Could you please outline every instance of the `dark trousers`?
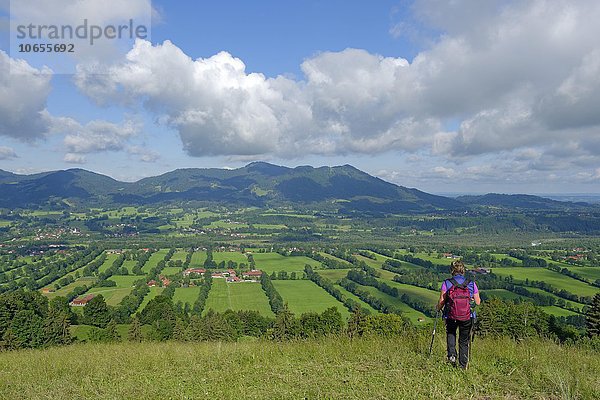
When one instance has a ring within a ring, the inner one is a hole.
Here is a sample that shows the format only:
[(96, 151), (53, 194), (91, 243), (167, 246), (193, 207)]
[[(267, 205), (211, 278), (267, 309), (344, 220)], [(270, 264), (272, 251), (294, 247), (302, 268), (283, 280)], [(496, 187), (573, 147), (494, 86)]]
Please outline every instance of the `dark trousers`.
[(469, 354), (470, 335), (472, 324), (472, 320), (462, 321), (458, 321), (451, 319), (446, 319), (447, 341), (447, 351), (448, 357), (457, 357), (456, 346), (456, 332), (458, 327), (459, 335), (459, 349), (458, 360), (461, 367), (465, 368), (468, 362)]

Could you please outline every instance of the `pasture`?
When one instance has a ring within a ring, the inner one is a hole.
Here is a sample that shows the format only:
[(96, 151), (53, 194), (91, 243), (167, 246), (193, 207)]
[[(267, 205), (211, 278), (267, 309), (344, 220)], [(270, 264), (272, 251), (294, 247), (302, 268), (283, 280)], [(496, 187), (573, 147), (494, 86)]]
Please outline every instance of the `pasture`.
[(262, 289), (260, 283), (248, 282), (243, 282), (227, 283), (225, 279), (213, 279), (212, 285), (204, 310), (206, 312), (210, 309), (218, 312), (222, 312), (230, 309), (235, 311), (244, 310), (252, 310), (260, 312), (263, 315), (272, 317), (273, 315), (266, 295)]
[(283, 298), (284, 302), (287, 302), (290, 310), (298, 316), (303, 313), (310, 312), (322, 312), (328, 308), (335, 306), (345, 319), (349, 316), (349, 312), (345, 306), (320, 287), (313, 282), (308, 280), (274, 280), (272, 282), (275, 288)]
[(152, 268), (156, 267), (159, 262), (163, 260), (169, 251), (169, 249), (160, 249), (152, 254), (148, 260), (144, 265), (142, 268), (142, 273), (147, 274)]
[(268, 273), (283, 271), (290, 273), (295, 272), (301, 276), (304, 271), (305, 265), (307, 264), (311, 265), (314, 269), (319, 267), (320, 263), (310, 258), (303, 256), (291, 256), (287, 257), (277, 253), (260, 253), (252, 254), (256, 264), (256, 268)]
[(559, 290), (563, 289), (573, 294), (580, 296), (593, 296), (600, 291), (600, 288), (596, 288), (592, 286), (562, 274), (544, 268), (508, 267), (506, 268), (493, 268), (492, 272), (497, 275), (504, 277), (512, 276), (516, 283), (524, 282), (527, 278), (530, 281), (544, 281)]

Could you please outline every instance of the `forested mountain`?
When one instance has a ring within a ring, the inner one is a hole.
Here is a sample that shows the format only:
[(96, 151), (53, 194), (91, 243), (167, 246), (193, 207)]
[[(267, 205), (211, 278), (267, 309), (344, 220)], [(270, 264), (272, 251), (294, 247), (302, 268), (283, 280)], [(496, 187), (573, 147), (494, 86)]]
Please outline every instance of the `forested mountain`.
[(490, 194), (483, 196), (465, 196), (455, 199), (435, 195), (393, 184), (372, 176), (349, 165), (315, 168), (308, 166), (289, 168), (262, 162), (255, 162), (238, 169), (180, 169), (157, 176), (143, 179), (133, 183), (121, 182), (106, 176), (80, 169), (74, 169), (27, 175), (20, 175), (0, 170), (0, 206), (5, 208), (50, 206), (59, 207), (85, 206), (144, 205), (179, 202), (217, 203), (221, 205), (271, 207), (283, 206), (320, 208), (345, 212), (390, 213), (410, 213), (462, 211), (484, 207), (496, 207), (514, 209), (565, 210), (592, 207), (583, 203), (572, 203), (560, 202), (535, 196)]

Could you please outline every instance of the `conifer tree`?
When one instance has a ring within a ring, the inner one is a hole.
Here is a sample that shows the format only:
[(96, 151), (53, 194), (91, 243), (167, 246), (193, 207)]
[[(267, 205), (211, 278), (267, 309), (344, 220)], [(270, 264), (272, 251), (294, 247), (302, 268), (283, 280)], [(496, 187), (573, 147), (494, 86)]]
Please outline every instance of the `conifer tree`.
[(590, 306), (588, 312), (586, 316), (587, 332), (590, 337), (600, 336), (600, 293), (597, 293), (594, 297)]
[(137, 342), (141, 342), (142, 340), (141, 324), (137, 316), (133, 316), (131, 324), (128, 333), (128, 337), (129, 341)]

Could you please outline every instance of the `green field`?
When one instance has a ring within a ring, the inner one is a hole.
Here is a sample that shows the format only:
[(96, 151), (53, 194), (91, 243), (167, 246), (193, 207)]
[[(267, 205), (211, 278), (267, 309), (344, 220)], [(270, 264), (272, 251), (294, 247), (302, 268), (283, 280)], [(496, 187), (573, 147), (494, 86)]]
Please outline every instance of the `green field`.
[(181, 301), (183, 304), (187, 303), (191, 305), (190, 306), (194, 304), (198, 297), (200, 291), (200, 287), (190, 287), (186, 288), (176, 288), (173, 298), (173, 305)]
[(166, 255), (169, 251), (169, 249), (161, 249), (151, 255), (149, 259), (144, 265), (142, 268), (142, 273), (146, 274), (162, 260), (164, 259)]
[(541, 309), (543, 309), (546, 313), (557, 316), (557, 317), (568, 316), (573, 316), (578, 315), (578, 314), (572, 311), (568, 310), (555, 306), (542, 306)]
[(65, 286), (54, 292), (44, 293), (47, 297), (51, 298), (59, 296), (66, 296), (74, 289), (79, 286), (89, 286), (96, 281), (96, 277), (81, 277), (74, 282), (66, 286)]
[(134, 282), (141, 278), (138, 276), (114, 276), (108, 279), (117, 283), (117, 287), (95, 287), (90, 289), (86, 294), (102, 294), (105, 300), (108, 305), (115, 306), (126, 296), (130, 293), (133, 287)]
[(205, 251), (195, 251), (192, 256), (192, 258), (189, 267), (192, 268), (197, 267), (201, 267), (203, 266), (207, 256)]
[(98, 272), (101, 273), (105, 272), (106, 270), (112, 266), (114, 262), (120, 255), (116, 254), (107, 254), (107, 257), (103, 264), (99, 267)]
[(77, 344), (72, 346), (0, 353), (0, 398), (13, 400), (32, 399), (357, 399), (569, 399), (593, 400), (598, 398), (600, 362), (597, 352), (569, 346), (558, 345), (549, 340), (534, 339), (518, 342), (509, 339), (477, 338), (471, 366), (467, 372), (452, 369), (444, 363), (443, 335), (436, 335), (433, 356), (428, 359), (429, 335), (416, 336), (410, 334), (405, 338), (330, 338), (277, 343), (264, 341), (227, 343), (207, 342), (203, 343), (153, 342), (105, 344)]
[(319, 252), (320, 255), (326, 258), (328, 258), (344, 264), (348, 265), (348, 268), (352, 268), (354, 267), (351, 263), (347, 261), (324, 252)]
[(576, 273), (582, 277), (591, 281), (591, 282), (595, 282), (595, 281), (600, 279), (600, 267), (581, 267), (569, 266), (565, 268), (567, 268), (571, 271)]
[(176, 251), (171, 258), (170, 261), (181, 261), (182, 263), (185, 262), (188, 252), (189, 251)]
[(227, 283), (225, 279), (213, 279), (212, 285), (205, 307), (205, 312), (211, 309), (215, 311), (222, 312), (230, 309), (235, 311), (242, 310), (254, 310), (259, 312), (263, 315), (272, 317), (273, 315), (267, 297), (259, 283), (243, 282)]
[(434, 305), (438, 302), (440, 296), (439, 292), (415, 286), (392, 281), (384, 281), (389, 285), (398, 289), (401, 295), (405, 293), (410, 296), (416, 297), (427, 303)]
[(507, 290), (503, 289), (491, 289), (487, 290), (482, 290), (482, 293), (485, 293), (486, 295), (504, 300), (508, 300), (527, 299), (527, 297), (522, 296)]
[[(422, 269), (422, 267), (414, 264), (399, 260), (395, 259), (370, 251), (370, 253), (374, 255), (378, 261), (375, 261), (381, 265), (377, 268), (381, 268), (381, 266), (387, 259), (391, 259), (402, 264), (401, 268), (404, 269), (413, 270), (417, 270)], [(375, 260), (371, 260), (372, 263)]]
[(122, 267), (124, 267), (127, 269), (129, 274), (131, 274), (133, 269), (137, 264), (137, 260), (125, 260), (123, 263)]
[(291, 256), (287, 257), (277, 253), (256, 253), (252, 255), (256, 264), (256, 268), (264, 271), (269, 274), (273, 272), (285, 271), (289, 273), (295, 272), (301, 276), (307, 263), (315, 269), (319, 267), (320, 263), (310, 258), (303, 256)]
[(178, 267), (166, 267), (161, 271), (161, 275), (167, 276), (172, 275), (178, 274), (178, 273), (182, 272), (182, 268)]
[[(409, 319), (413, 324), (418, 325), (422, 324), (430, 320), (427, 316), (419, 311), (414, 309), (405, 303), (399, 298), (389, 295), (378, 290), (377, 288), (369, 286), (357, 285), (360, 289), (367, 291), (373, 296), (382, 300), (387, 304), (392, 305), (403, 313), (403, 315)], [(423, 322), (419, 322), (419, 318), (425, 321)]]
[(562, 274), (543, 268), (509, 267), (511, 268), (493, 268), (492, 272), (497, 275), (504, 277), (512, 275), (516, 283), (523, 282), (528, 278), (529, 280), (544, 281), (559, 290), (563, 289), (573, 294), (580, 296), (593, 296), (600, 291), (600, 288), (595, 288), (592, 286)]
[(137, 311), (139, 312), (140, 311), (144, 309), (144, 308), (149, 302), (151, 300), (158, 295), (161, 294), (164, 289), (165, 288), (159, 287), (149, 287), (150, 291), (144, 298)]
[(340, 291), (346, 298), (349, 298), (360, 304), (361, 308), (364, 309), (368, 310), (371, 314), (375, 314), (379, 313), (379, 311), (373, 308), (373, 307), (366, 303), (358, 297), (341, 286), (337, 284), (333, 286)]
[(350, 269), (324, 269), (316, 271), (318, 274), (332, 281), (332, 282), (336, 282), (343, 278), (347, 276), (348, 271), (350, 271)]
[(239, 264), (243, 263), (248, 264), (248, 261), (246, 255), (239, 252), (229, 252), (225, 251), (223, 252), (219, 252), (213, 251), (213, 259), (218, 265), (222, 261), (226, 262), (231, 260)]
[(346, 318), (349, 316), (349, 312), (345, 306), (320, 287), (313, 282), (308, 280), (275, 280), (271, 282), (282, 297), (284, 301), (288, 303), (290, 310), (297, 315), (308, 312), (321, 312), (330, 307), (337, 307), (339, 312)]
[[(541, 294), (555, 298), (556, 301), (561, 300), (561, 298), (551, 293), (545, 291), (541, 289), (537, 288), (527, 287), (523, 287), (526, 289), (531, 292)], [(584, 304), (567, 300), (563, 299), (569, 307), (573, 307), (577, 308), (581, 310), (584, 306)]]

